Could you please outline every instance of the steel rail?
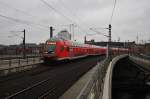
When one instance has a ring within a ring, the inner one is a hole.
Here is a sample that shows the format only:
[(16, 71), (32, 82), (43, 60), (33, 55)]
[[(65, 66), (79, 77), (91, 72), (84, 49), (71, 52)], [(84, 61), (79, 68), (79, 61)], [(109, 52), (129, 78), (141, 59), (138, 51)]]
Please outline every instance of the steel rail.
[(51, 93), (53, 93), (53, 91), (54, 91), (56, 87), (55, 87), (51, 89), (50, 90), (43, 94), (39, 97), (37, 98), (39, 99), (43, 99), (48, 95)]
[(18, 96), (18, 95), (23, 93), (29, 90), (42, 84), (50, 80), (52, 78), (47, 78), (49, 79), (46, 79), (37, 83), (30, 86), (24, 89), (13, 94), (5, 98), (6, 99), (11, 99), (16, 96)]

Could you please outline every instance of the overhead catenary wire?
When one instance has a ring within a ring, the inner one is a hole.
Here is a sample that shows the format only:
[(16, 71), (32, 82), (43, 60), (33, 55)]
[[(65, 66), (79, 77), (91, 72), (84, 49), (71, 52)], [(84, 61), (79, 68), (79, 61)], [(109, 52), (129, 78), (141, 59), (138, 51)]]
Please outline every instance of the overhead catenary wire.
[[(112, 12), (110, 17), (109, 24), (111, 26), (112, 23), (112, 19), (114, 14), (115, 8), (116, 7), (116, 2), (117, 2), (117, 0), (114, 0), (114, 5), (113, 6)], [(93, 31), (97, 29), (106, 29), (107, 30), (109, 29), (109, 27), (108, 28), (104, 28), (104, 27), (90, 28), (89, 30), (92, 30)], [(96, 32), (96, 31), (95, 32)], [(97, 32), (98, 32), (98, 31)]]
[(27, 16), (29, 16), (33, 18), (37, 18), (37, 16), (32, 15), (28, 12), (24, 11), (12, 6), (13, 5), (10, 5), (1, 1), (0, 0), (0, 5), (2, 5), (8, 8), (12, 9), (17, 12), (21, 13)]
[[(60, 1), (59, 2), (63, 8), (69, 12), (72, 16), (75, 16), (74, 19), (79, 22), (81, 23), (81, 21), (76, 14), (75, 12), (74, 14), (74, 12), (70, 10), (70, 7), (68, 10), (68, 6), (66, 6), (62, 0), (58, 0), (56, 1)], [(82, 21), (82, 23), (83, 23), (83, 22)]]
[(65, 19), (79, 27), (82, 31), (86, 31), (78, 24), (77, 25), (77, 21), (76, 23), (75, 21), (71, 19), (63, 13), (56, 9), (50, 4), (44, 0), (39, 0), (52, 10), (61, 16), (65, 18)]
[(114, 14), (115, 9), (117, 0), (114, 0), (114, 4), (111, 15), (109, 23), (110, 25), (112, 23), (112, 19)]
[[(38, 17), (29, 13), (30, 12), (24, 11), (15, 7), (4, 2), (0, 1), (0, 5), (4, 6), (11, 9), (12, 10), (13, 10), (21, 14), (25, 14), (23, 15), (36, 19), (34, 18), (38, 19)], [(47, 26), (42, 25), (44, 24), (35, 23), (32, 22), (32, 26), (33, 24), (41, 26), (43, 29), (43, 27), (50, 28)], [(30, 23), (31, 23), (31, 22), (30, 21)], [(28, 25), (29, 25), (29, 24), (28, 23)]]
[(10, 20), (15, 22), (24, 24), (29, 25), (35, 25), (41, 28), (45, 28), (44, 29), (48, 27), (35, 23), (32, 23), (28, 21), (18, 19), (8, 16), (1, 14), (0, 13), (0, 17)]
[(102, 34), (103, 36), (111, 38), (111, 34), (108, 35), (110, 36), (106, 35), (105, 35), (101, 33), (98, 31), (95, 30), (98, 29), (105, 29), (110, 30), (112, 22), (112, 20), (114, 13), (116, 5), (117, 0), (114, 0), (114, 4), (110, 18), (109, 23), (109, 27), (107, 28), (100, 27), (96, 28), (90, 28), (90, 30), (94, 30), (92, 31)]
[[(7, 6), (7, 7), (12, 9), (27, 16), (29, 16), (33, 18), (36, 18), (38, 16), (34, 16), (27, 12), (16, 8), (12, 6), (11, 6), (4, 2), (0, 2), (0, 5)], [(63, 7), (66, 9), (65, 5), (64, 5), (62, 1), (61, 4), (63, 4)], [(70, 20), (69, 21), (73, 22), (73, 20), (72, 20), (68, 18), (66, 18)], [(56, 9), (55, 8), (51, 6), (51, 8), (55, 9), (56, 12)], [(59, 13), (58, 10), (57, 12)], [(65, 14), (64, 16), (66, 17)], [(29, 25), (28, 23), (27, 25)], [(61, 15), (62, 15), (62, 14), (61, 13)], [(15, 21), (16, 21), (16, 20), (15, 19)], [(17, 19), (17, 21), (18, 21), (18, 20)], [(76, 22), (74, 22), (74, 23), (75, 23)], [(45, 27), (46, 27), (46, 26), (45, 25)]]
[(29, 25), (29, 23), (27, 23), (24, 21), (17, 19), (7, 16), (0, 14), (0, 17), (10, 20), (17, 22), (27, 24), (25, 25)]
[(65, 15), (56, 9), (51, 5), (44, 0), (39, 0), (42, 2), (49, 8), (56, 12), (58, 14), (62, 16), (67, 20), (73, 23), (75, 22), (69, 18)]
[[(59, 4), (60, 2), (62, 6), (67, 10), (69, 11), (67, 12), (71, 13), (71, 15), (75, 16), (75, 20), (81, 23), (82, 25), (83, 23), (85, 27), (86, 24), (88, 24), (79, 19), (77, 15), (75, 14), (77, 13), (75, 13), (69, 9), (68, 8), (67, 6), (66, 8), (66, 6), (62, 0), (58, 0), (59, 2)], [(83, 32), (87, 31), (81, 27), (83, 26), (81, 26), (76, 23), (76, 24), (82, 32)]]
[(110, 37), (109, 36), (102, 33), (93, 29), (94, 28), (91, 28), (89, 29), (97, 33), (98, 34), (102, 35), (106, 37)]

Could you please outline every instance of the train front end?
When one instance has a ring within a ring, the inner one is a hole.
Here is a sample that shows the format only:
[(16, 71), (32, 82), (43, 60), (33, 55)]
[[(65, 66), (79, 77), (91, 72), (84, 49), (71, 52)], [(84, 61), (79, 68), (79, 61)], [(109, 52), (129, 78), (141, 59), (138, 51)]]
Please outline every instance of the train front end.
[(45, 50), (43, 54), (43, 58), (44, 62), (48, 62), (55, 61), (57, 59), (56, 52), (56, 44), (57, 44), (56, 40), (50, 40), (52, 39), (48, 40), (47, 39), (45, 46)]

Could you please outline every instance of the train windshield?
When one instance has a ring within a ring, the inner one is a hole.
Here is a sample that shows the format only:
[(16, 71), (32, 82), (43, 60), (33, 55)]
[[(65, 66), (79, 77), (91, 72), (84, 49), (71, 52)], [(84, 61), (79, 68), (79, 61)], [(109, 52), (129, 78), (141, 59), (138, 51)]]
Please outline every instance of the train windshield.
[(57, 44), (51, 43), (47, 43), (47, 49), (48, 53), (53, 53), (55, 51), (56, 45)]

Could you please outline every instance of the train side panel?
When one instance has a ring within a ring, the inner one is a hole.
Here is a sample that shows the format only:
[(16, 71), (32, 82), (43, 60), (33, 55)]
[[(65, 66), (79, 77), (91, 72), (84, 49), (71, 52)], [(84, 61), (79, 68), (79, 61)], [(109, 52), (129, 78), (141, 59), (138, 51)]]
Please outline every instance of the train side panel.
[(57, 41), (56, 53), (58, 60), (69, 59), (70, 56), (69, 55), (70, 51), (69, 53), (69, 43), (65, 41), (59, 41), (58, 43)]

